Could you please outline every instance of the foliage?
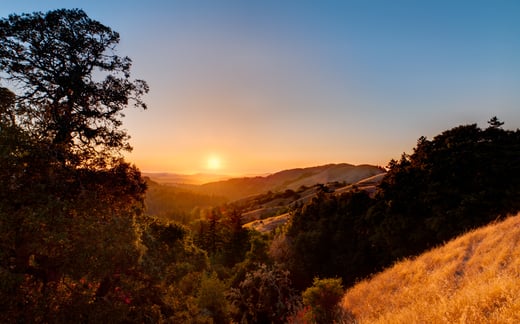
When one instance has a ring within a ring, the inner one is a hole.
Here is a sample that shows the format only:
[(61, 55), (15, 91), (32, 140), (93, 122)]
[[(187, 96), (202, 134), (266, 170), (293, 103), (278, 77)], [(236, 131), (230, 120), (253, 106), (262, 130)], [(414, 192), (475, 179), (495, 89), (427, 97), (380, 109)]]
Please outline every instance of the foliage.
[[(16, 93), (0, 87), (0, 187), (0, 274), (3, 283), (0, 292), (2, 322), (100, 322), (121, 322), (138, 313), (153, 316), (154, 309), (146, 307), (136, 310), (134, 288), (141, 283), (134, 280), (141, 255), (140, 235), (145, 185), (138, 170), (121, 159), (118, 151), (127, 148), (125, 132), (119, 129), (121, 112), (130, 99), (135, 99), (138, 105), (143, 106), (140, 98), (147, 90), (145, 82), (129, 82), (130, 61), (105, 52), (113, 49), (120, 38), (108, 28), (90, 19), (80, 10), (59, 10), (43, 13), (16, 15), (0, 20), (0, 66), (2, 70), (2, 81), (16, 86)], [(94, 75), (101, 76), (106, 72), (106, 79), (100, 82), (94, 81)]]
[(230, 209), (225, 206), (221, 207), (213, 208), (208, 211), (206, 216), (206, 220), (200, 220), (196, 240), (196, 244), (203, 249), (207, 251), (214, 262), (231, 268), (237, 263), (243, 260), (250, 246), (250, 234), (248, 230), (242, 227), (242, 220), (241, 213), (235, 209)]
[(230, 306), (226, 298), (226, 292), (228, 288), (225, 283), (218, 279), (217, 275), (214, 271), (213, 273), (204, 275), (201, 281), (199, 290), (197, 294), (197, 300), (199, 308), (203, 311), (200, 311), (209, 318), (216, 324), (223, 323), (221, 324), (229, 323)]
[(119, 41), (119, 34), (98, 22), (89, 18), (81, 9), (61, 9), (45, 13), (37, 12), (31, 14), (11, 15), (7, 18), (0, 20), (0, 68), (3, 72), (0, 79), (16, 86), (17, 91), (16, 104), (11, 111), (19, 126), (31, 135), (49, 142), (62, 161), (82, 163), (91, 162), (105, 162), (121, 149), (130, 149), (125, 131), (120, 129), (121, 124), (122, 110), (132, 101), (139, 107), (147, 108), (141, 97), (148, 92), (148, 85), (143, 80), (130, 81), (131, 60), (127, 57), (120, 57), (112, 53)]
[(142, 235), (142, 244), (147, 248), (140, 262), (144, 268), (147, 274), (162, 284), (169, 285), (178, 281), (183, 277), (194, 271), (200, 272), (206, 270), (208, 266), (208, 262), (206, 253), (195, 246), (192, 241), (188, 231), (184, 226), (174, 223), (164, 223), (157, 220), (153, 220), (146, 227)]
[(202, 279), (204, 272), (208, 270), (209, 262), (206, 253), (195, 246), (192, 241), (188, 229), (178, 223), (166, 223), (152, 218), (142, 231), (142, 243), (145, 249), (139, 264), (139, 277), (134, 278), (134, 282), (140, 282), (141, 286), (136, 294), (140, 299), (135, 301), (136, 306), (148, 307), (152, 305), (159, 310), (159, 314), (170, 321), (177, 322), (184, 322), (191, 319), (199, 318), (201, 311), (197, 306), (196, 294), (199, 288), (199, 283)]
[(274, 242), (283, 242), (286, 251), (280, 259), (291, 272), (293, 281), (297, 288), (302, 289), (309, 286), (313, 277), (341, 277), (347, 286), (387, 266), (401, 258), (419, 253), (466, 231), (520, 210), (520, 131), (510, 131), (501, 129), (502, 122), (492, 118), (489, 128), (481, 129), (475, 125), (459, 126), (444, 132), (430, 141), (422, 137), (411, 155), (404, 154), (400, 160), (390, 162), (388, 172), (379, 187), (374, 199), (366, 193), (353, 191), (339, 196), (322, 192), (310, 202), (294, 212), (283, 241), (280, 237)]
[(423, 137), (419, 139), (412, 155), (403, 155), (400, 161), (390, 161), (389, 170), (381, 185), (377, 199), (378, 204), (371, 215), (375, 232), (372, 238), (385, 249), (393, 253), (392, 258), (401, 257), (419, 252), (449, 239), (466, 230), (477, 227), (520, 210), (519, 196), (520, 192), (520, 131), (509, 131), (499, 128), (503, 124), (495, 118), (489, 122), (490, 126), (483, 130), (474, 125), (459, 126), (444, 132), (430, 141)]
[(17, 135), (15, 142), (5, 135), (2, 128), (0, 160), (0, 186), (5, 189), (0, 192), (0, 244), (1, 248), (0, 265), (3, 272), (14, 280), (7, 295), (11, 296), (4, 312), (8, 317), (3, 319), (20, 317), (28, 320), (59, 322), (88, 317), (91, 312), (101, 313), (108, 303), (114, 307), (114, 316), (127, 307), (115, 291), (121, 288), (118, 282), (121, 274), (133, 268), (139, 257), (138, 240), (135, 225), (141, 215), (143, 194), (145, 187), (137, 170), (122, 161), (110, 168), (101, 170), (79, 169), (66, 166), (56, 161), (45, 143), (35, 143), (23, 134)]
[(236, 312), (234, 315), (236, 321), (250, 323), (285, 323), (289, 314), (294, 311), (298, 304), (298, 297), (295, 290), (292, 289), (288, 271), (281, 268), (275, 265), (269, 266), (265, 264), (258, 264), (255, 269), (247, 273), (243, 281), (240, 282), (237, 288), (231, 288), (229, 295), (230, 300), (236, 308)]
[(145, 199), (147, 213), (152, 216), (169, 221), (175, 221), (186, 225), (190, 225), (200, 219), (201, 215), (205, 209), (216, 207), (225, 203), (227, 200), (222, 197), (200, 194), (183, 189), (168, 185), (162, 185), (148, 179), (146, 179), (148, 187)]
[(288, 247), (284, 257), (286, 265), (291, 272), (293, 281), (297, 288), (303, 289), (311, 285), (314, 277), (330, 277), (339, 276), (348, 284), (352, 283), (358, 278), (370, 274), (377, 265), (377, 260), (373, 260), (374, 250), (366, 238), (366, 234), (368, 230), (364, 217), (373, 202), (367, 193), (363, 191), (352, 191), (339, 196), (325, 193), (320, 194), (310, 202), (294, 212), (286, 234)]
[(339, 303), (344, 293), (341, 279), (337, 278), (329, 278), (323, 279), (315, 278), (312, 286), (308, 288), (302, 293), (303, 305), (309, 307), (309, 311), (305, 314), (309, 322), (316, 323), (333, 323), (337, 318), (339, 314)]

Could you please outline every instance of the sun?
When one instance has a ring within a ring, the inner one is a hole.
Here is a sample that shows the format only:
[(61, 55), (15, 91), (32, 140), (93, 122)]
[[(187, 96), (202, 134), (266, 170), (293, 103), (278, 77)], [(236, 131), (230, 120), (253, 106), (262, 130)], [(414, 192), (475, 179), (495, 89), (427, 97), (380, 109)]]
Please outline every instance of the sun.
[(210, 170), (217, 170), (221, 169), (222, 165), (222, 163), (220, 157), (216, 155), (212, 155), (208, 157), (206, 167)]

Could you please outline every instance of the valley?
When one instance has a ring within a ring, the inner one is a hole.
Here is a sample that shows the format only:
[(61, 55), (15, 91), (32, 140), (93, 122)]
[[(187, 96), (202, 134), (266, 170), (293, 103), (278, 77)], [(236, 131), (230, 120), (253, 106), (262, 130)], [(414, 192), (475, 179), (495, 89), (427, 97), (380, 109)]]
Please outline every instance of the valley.
[[(143, 175), (148, 181), (149, 188), (146, 201), (149, 214), (170, 218), (186, 223), (187, 218), (195, 219), (200, 216), (201, 210), (225, 204), (230, 208), (240, 211), (242, 222), (246, 228), (254, 229), (260, 232), (270, 231), (283, 224), (288, 218), (290, 210), (302, 206), (308, 202), (320, 192), (339, 194), (353, 190), (365, 190), (372, 193), (385, 174), (385, 170), (380, 167), (368, 165), (355, 166), (350, 164), (343, 163), (304, 168), (300, 168), (281, 171), (270, 175), (262, 176), (226, 179), (202, 184), (195, 184), (201, 181), (200, 175), (183, 175), (163, 173), (144, 173)], [(219, 175), (205, 175), (204, 179), (217, 179)]]

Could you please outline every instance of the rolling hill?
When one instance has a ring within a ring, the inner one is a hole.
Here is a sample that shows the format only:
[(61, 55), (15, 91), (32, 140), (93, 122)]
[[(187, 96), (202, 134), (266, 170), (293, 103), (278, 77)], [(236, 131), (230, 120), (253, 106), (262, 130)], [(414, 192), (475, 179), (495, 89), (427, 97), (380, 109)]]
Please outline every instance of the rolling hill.
[(343, 163), (341, 164), (331, 164), (320, 166), (305, 168), (300, 168), (281, 171), (267, 176), (263, 176), (239, 178), (234, 178), (222, 181), (212, 182), (197, 186), (193, 185), (178, 185), (199, 193), (213, 195), (217, 195), (226, 197), (232, 201), (270, 191), (275, 192), (283, 191), (289, 189), (296, 190), (304, 186), (312, 186), (320, 183), (325, 184), (333, 182), (343, 182), (347, 184), (355, 183), (363, 179), (386, 172), (380, 167), (369, 165), (354, 165)]
[(382, 173), (363, 179), (355, 183), (347, 185), (343, 185), (339, 183), (330, 183), (326, 186), (316, 185), (299, 189), (293, 193), (289, 190), (281, 194), (267, 194), (250, 197), (235, 202), (235, 204), (245, 206), (253, 206), (244, 210), (242, 215), (245, 228), (253, 229), (262, 233), (270, 232), (283, 224), (289, 219), (290, 215), (287, 211), (296, 206), (301, 206), (309, 202), (312, 198), (316, 197), (319, 191), (325, 189), (329, 194), (338, 195), (353, 190), (363, 190), (372, 194), (376, 192), (376, 187), (384, 177), (385, 173)]
[(286, 170), (267, 176), (236, 178), (202, 184), (196, 184), (204, 179), (223, 179), (220, 175), (184, 175), (164, 173), (144, 173), (148, 186), (146, 197), (146, 204), (148, 213), (163, 219), (175, 220), (185, 224), (200, 216), (198, 210), (215, 207), (227, 203), (241, 212), (245, 223), (283, 214), (295, 205), (305, 203), (315, 196), (320, 187), (316, 184), (327, 184), (327, 190), (340, 192), (352, 189), (351, 183), (362, 189), (372, 186), (379, 182), (384, 173), (383, 169), (368, 165), (355, 166), (348, 164), (331, 164), (316, 167)]
[(401, 261), (385, 271), (357, 284), (346, 292), (341, 305), (350, 321), (358, 323), (520, 323), (520, 244), (520, 214), (504, 221), (475, 230), (415, 258)]
[(229, 176), (217, 174), (208, 174), (204, 173), (192, 174), (161, 173), (143, 172), (143, 176), (151, 179), (158, 184), (167, 185), (185, 184), (192, 185), (201, 185), (206, 183), (226, 180), (232, 178)]

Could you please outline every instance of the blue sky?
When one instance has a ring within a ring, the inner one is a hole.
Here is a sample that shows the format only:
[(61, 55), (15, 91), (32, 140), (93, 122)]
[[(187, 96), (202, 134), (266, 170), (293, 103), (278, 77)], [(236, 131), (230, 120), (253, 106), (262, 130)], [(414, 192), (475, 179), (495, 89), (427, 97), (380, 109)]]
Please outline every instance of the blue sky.
[[(383, 165), (403, 152), (410, 152), (419, 136), (432, 137), (442, 131), (461, 124), (476, 123), (485, 128), (488, 118), (497, 115), (509, 129), (520, 128), (520, 1), (202, 1), (35, 1), (0, 3), (0, 15), (65, 8), (82, 8), (92, 17), (119, 32), (122, 39), (117, 53), (130, 56), (134, 61), (133, 76), (147, 80), (152, 89), (146, 99), (149, 105), (148, 111), (128, 111), (124, 126), (132, 136), (133, 153), (127, 157), (145, 171), (249, 173), (260, 173), (333, 162), (366, 163)], [(208, 170), (207, 160), (220, 159), (220, 170)]]

